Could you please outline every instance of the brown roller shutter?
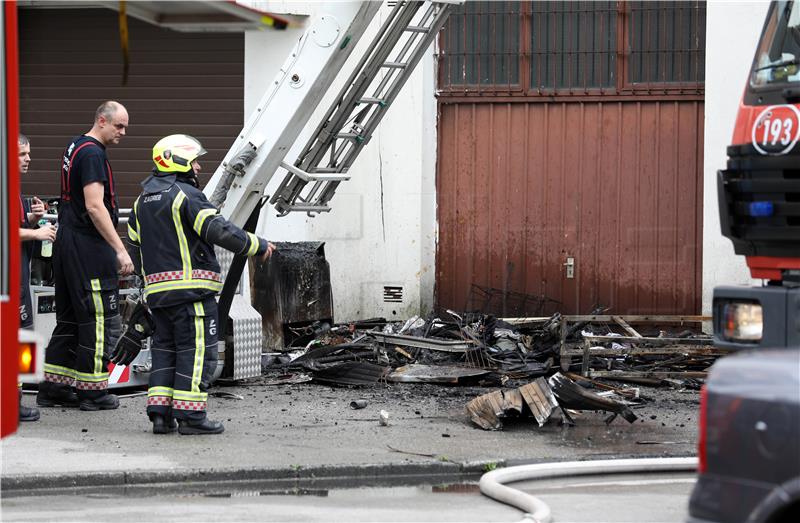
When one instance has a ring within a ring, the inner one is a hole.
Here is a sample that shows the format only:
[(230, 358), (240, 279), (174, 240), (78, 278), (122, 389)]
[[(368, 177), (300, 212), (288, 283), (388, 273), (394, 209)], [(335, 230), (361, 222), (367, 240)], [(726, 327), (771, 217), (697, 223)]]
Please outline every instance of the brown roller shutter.
[(104, 99), (118, 100), (126, 106), (130, 115), (130, 125), (127, 136), (119, 145), (110, 147), (108, 154), (115, 176), (121, 207), (129, 207), (139, 191), (139, 184), (152, 169), (151, 148), (159, 138), (172, 133), (188, 133), (200, 139), (209, 153), (203, 158), (203, 183), (209, 178), (242, 128), (243, 104), (244, 38), (242, 34), (183, 33), (162, 29), (129, 17), (130, 47), (130, 70), (127, 85), (122, 87), (123, 62), (120, 48), (117, 13), (106, 9), (20, 9), (20, 91), (21, 131), (30, 137), (32, 144), (32, 169), (23, 179), (23, 193), (57, 197), (59, 190), (58, 175), (61, 155), (70, 138), (90, 130), (95, 109)]

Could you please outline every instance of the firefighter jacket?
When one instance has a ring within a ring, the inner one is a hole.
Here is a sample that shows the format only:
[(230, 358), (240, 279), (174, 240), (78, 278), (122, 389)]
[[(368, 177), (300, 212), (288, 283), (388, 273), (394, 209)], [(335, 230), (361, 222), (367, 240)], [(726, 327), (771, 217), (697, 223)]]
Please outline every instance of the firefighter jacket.
[(198, 301), (218, 293), (222, 288), (222, 278), (213, 245), (217, 245), (239, 255), (252, 256), (262, 254), (267, 250), (268, 241), (241, 229), (223, 218), (200, 190), (175, 175), (155, 172), (142, 183), (143, 191), (134, 203), (128, 223), (128, 240), (131, 247), (131, 255), (137, 270), (145, 281), (145, 298), (150, 308), (160, 308)]

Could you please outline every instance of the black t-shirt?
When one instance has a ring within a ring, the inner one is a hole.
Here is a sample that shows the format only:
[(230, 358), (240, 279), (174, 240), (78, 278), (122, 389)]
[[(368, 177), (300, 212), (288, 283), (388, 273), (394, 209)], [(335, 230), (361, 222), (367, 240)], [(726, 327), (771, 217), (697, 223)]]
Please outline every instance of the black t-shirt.
[(62, 160), (61, 183), (61, 203), (58, 214), (59, 225), (84, 230), (99, 236), (99, 233), (87, 213), (83, 189), (87, 185), (94, 182), (98, 182), (104, 184), (104, 203), (115, 227), (118, 222), (117, 201), (112, 171), (106, 156), (105, 147), (98, 141), (86, 135), (82, 135), (72, 140), (65, 151)]

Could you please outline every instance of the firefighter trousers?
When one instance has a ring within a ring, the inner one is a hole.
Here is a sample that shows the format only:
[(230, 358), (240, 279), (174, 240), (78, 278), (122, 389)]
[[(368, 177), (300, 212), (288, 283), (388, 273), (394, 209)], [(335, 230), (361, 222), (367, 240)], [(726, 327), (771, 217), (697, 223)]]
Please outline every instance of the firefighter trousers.
[(31, 293), (30, 284), (23, 283), (20, 290), (20, 304), (19, 308), (20, 324), (20, 328), (29, 330), (33, 330), (33, 314)]
[(56, 325), (45, 353), (45, 381), (39, 388), (46, 393), (51, 388), (74, 386), (80, 399), (95, 399), (107, 395), (108, 381), (108, 354), (120, 335), (121, 327), (116, 254), (111, 247), (101, 238), (66, 227), (60, 227), (53, 248), (53, 268), (55, 283)]
[(155, 327), (151, 345), (152, 365), (149, 381), (147, 412), (150, 418), (155, 414), (200, 423), (206, 418), (208, 387), (216, 369), (218, 356), (217, 341), (217, 304), (213, 296), (200, 301), (181, 304), (152, 310)]

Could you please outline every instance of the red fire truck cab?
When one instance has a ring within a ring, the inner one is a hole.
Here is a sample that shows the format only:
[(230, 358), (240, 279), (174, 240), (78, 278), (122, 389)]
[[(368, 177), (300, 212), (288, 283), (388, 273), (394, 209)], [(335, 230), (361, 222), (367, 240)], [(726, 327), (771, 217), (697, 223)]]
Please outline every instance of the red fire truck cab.
[(728, 148), (727, 168), (718, 172), (718, 194), (722, 233), (732, 241), (736, 254), (745, 255), (752, 278), (765, 280), (761, 287), (718, 287), (714, 289), (713, 309), (715, 341), (719, 346), (737, 348), (800, 346), (800, 201), (800, 91), (800, 3), (782, 1), (771, 3), (738, 113), (732, 143)]

